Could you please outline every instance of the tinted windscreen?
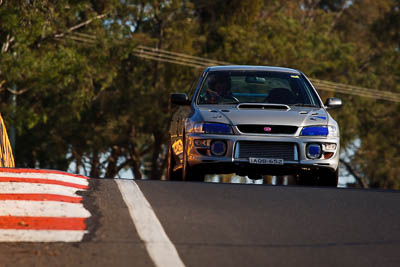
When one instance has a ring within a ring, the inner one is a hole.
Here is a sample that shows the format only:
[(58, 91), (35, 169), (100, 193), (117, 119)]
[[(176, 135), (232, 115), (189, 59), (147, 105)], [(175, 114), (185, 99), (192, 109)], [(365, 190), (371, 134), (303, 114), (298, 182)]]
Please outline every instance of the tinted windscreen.
[(319, 101), (315, 93), (301, 75), (281, 72), (253, 71), (216, 71), (214, 72), (209, 72), (198, 95), (197, 104), (218, 104), (241, 103), (272, 103), (276, 104), (316, 106), (320, 107)]

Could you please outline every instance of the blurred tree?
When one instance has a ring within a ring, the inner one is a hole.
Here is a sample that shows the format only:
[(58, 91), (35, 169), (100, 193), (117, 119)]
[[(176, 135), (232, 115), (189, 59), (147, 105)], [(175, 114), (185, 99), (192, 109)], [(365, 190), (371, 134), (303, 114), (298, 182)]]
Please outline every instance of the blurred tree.
[[(170, 91), (181, 88), (185, 91), (194, 70), (178, 66), (164, 65), (137, 59), (133, 54), (136, 41), (169, 49), (193, 53), (195, 26), (191, 19), (191, 4), (185, 1), (107, 1), (100, 3), (96, 1), (65, 1), (54, 2), (45, 1), (9, 1), (2, 4), (0, 12), (1, 22), (0, 30), (2, 43), (1, 66), (2, 109), (9, 123), (16, 126), (18, 130), (16, 156), (17, 166), (65, 169), (73, 162), (77, 172), (84, 170), (91, 176), (115, 177), (121, 169), (131, 167), (135, 177), (142, 178), (143, 162), (150, 161), (152, 166), (150, 177), (161, 177), (164, 165), (165, 143), (168, 124), (168, 100)], [(12, 119), (9, 99), (11, 94), (18, 94), (18, 113)]]
[[(360, 132), (361, 145), (353, 159), (352, 163), (358, 168), (368, 181), (371, 187), (391, 188), (400, 189), (400, 179), (397, 174), (400, 170), (400, 157), (398, 156), (400, 152), (399, 135), (397, 130), (397, 126), (400, 122), (400, 105), (378, 102), (362, 108), (366, 115), (359, 116)], [(400, 1), (386, 1), (381, 4), (386, 4), (381, 15), (369, 24), (369, 38), (368, 43), (371, 51), (368, 58), (363, 65), (365, 70), (378, 85), (377, 87), (390, 91), (396, 92), (400, 92), (400, 43), (399, 39), (400, 13)]]
[[(165, 155), (167, 150), (166, 143), (170, 117), (169, 106), (169, 94), (177, 90), (186, 91), (196, 71), (191, 68), (140, 59), (134, 56), (134, 51), (130, 50), (126, 58), (119, 63), (114, 85), (104, 92), (112, 91), (111, 95), (105, 95), (103, 100), (108, 108), (105, 112), (107, 127), (118, 127), (119, 133), (112, 137), (119, 141), (111, 147), (112, 164), (108, 165), (105, 176), (114, 178), (123, 167), (131, 167), (135, 178), (143, 177), (143, 162), (149, 162), (151, 167), (146, 176), (152, 179), (161, 179), (166, 164)], [(131, 25), (136, 25), (131, 30), (131, 39), (156, 48), (195, 54), (196, 42), (195, 36), (197, 24), (192, 22), (192, 5), (186, 1), (176, 0), (177, 1), (154, 2), (150, 1), (145, 4), (142, 0), (138, 4), (130, 3), (138, 13), (126, 13), (126, 8), (123, 14), (128, 17), (136, 18)], [(123, 164), (118, 164), (118, 159), (124, 159)], [(119, 111), (114, 110), (116, 106), (120, 107)], [(108, 117), (111, 113), (113, 117)]]
[[(90, 1), (5, 1), (0, 8), (0, 29), (3, 46), (0, 69), (0, 80), (2, 80), (2, 109), (11, 125), (17, 128), (17, 139), (16, 160), (17, 166), (23, 166), (47, 168), (67, 169), (72, 161), (76, 161), (78, 166), (83, 166), (80, 162), (91, 138), (86, 138), (83, 124), (85, 112), (99, 93), (111, 83), (115, 74), (108, 55), (112, 38), (108, 39), (103, 19), (111, 12), (108, 5), (94, 7)], [(18, 94), (18, 104), (17, 113), (14, 118), (9, 117), (11, 109), (8, 103), (11, 94)], [(11, 90), (15, 87), (16, 91)]]
[[(85, 54), (89, 54), (97, 49), (87, 47), (97, 41), (84, 35), (84, 30), (103, 28), (99, 19), (105, 16), (106, 10), (100, 14), (91, 9), (88, 1), (81, 1), (73, 5), (67, 1), (4, 1), (0, 7), (0, 36), (3, 47), (1, 57), (0, 69), (2, 108), (9, 122), (17, 128), (18, 137), (16, 155), (16, 162), (18, 166), (35, 166), (66, 169), (69, 163), (66, 155), (71, 143), (63, 138), (61, 130), (65, 133), (70, 132), (69, 124), (79, 121), (83, 108), (89, 103), (94, 94), (93, 80), (102, 81), (107, 79), (107, 73), (91, 67)], [(18, 107), (16, 115), (11, 122), (8, 100), (12, 94), (18, 95)], [(82, 31), (82, 35), (77, 34)]]

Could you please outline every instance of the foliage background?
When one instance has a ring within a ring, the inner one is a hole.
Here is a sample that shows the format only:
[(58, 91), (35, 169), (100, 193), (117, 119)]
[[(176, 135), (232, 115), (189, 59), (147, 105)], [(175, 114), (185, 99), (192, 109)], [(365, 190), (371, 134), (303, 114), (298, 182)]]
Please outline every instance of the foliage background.
[[(15, 158), (17, 167), (35, 167), (67, 170), (70, 166), (92, 177), (116, 177), (121, 170), (130, 170), (135, 178), (159, 179), (164, 175), (166, 163), (166, 144), (170, 112), (168, 101), (170, 92), (187, 91), (200, 70), (193, 68), (143, 59), (135, 56), (135, 47), (142, 45), (239, 64), (276, 65), (300, 69), (310, 77), (400, 93), (400, 0), (309, 0), (297, 1), (279, 0), (225, 1), (203, 0), (102, 0), (0, 0), (0, 107), (7, 126), (16, 130)], [(332, 114), (341, 124), (342, 150), (342, 171), (353, 176), (360, 186), (400, 189), (400, 141), (397, 129), (400, 122), (400, 104), (355, 96), (335, 94), (344, 99), (344, 107)], [(320, 91), (324, 99), (334, 94)]]

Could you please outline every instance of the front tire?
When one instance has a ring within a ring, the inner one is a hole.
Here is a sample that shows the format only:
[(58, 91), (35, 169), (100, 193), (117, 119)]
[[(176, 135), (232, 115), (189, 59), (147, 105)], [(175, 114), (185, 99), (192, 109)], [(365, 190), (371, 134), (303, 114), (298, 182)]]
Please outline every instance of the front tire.
[(190, 164), (184, 163), (183, 170), (182, 169), (183, 176), (183, 180), (186, 181), (194, 181), (203, 182), (204, 180), (204, 176), (205, 176), (202, 172), (197, 169), (193, 169), (193, 168), (188, 165)]
[(174, 168), (176, 164), (176, 162), (173, 154), (171, 145), (169, 143), (168, 151), (168, 155), (167, 172), (167, 180), (174, 181), (182, 181), (182, 170), (174, 171)]
[(319, 185), (324, 186), (333, 187), (337, 187), (338, 183), (339, 171), (339, 166), (335, 171), (329, 170), (331, 169), (320, 170), (319, 175)]
[(307, 172), (303, 172), (297, 175), (296, 184), (300, 185), (309, 186), (318, 186), (337, 187), (338, 183), (338, 179), (339, 169), (338, 167), (337, 170), (333, 171), (329, 169), (325, 169), (315, 170)]
[[(184, 149), (183, 161), (182, 172), (182, 179), (185, 181), (199, 181), (203, 182), (205, 174), (200, 171), (200, 170), (190, 167), (189, 163), (188, 165), (187, 154), (186, 149)], [(183, 147), (186, 148), (186, 146)]]

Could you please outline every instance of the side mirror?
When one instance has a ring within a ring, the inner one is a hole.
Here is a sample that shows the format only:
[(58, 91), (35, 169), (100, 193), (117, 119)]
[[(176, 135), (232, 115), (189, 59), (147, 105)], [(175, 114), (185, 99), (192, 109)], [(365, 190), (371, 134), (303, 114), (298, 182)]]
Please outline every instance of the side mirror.
[(342, 105), (342, 100), (339, 98), (328, 98), (325, 103), (325, 107), (328, 109), (337, 109), (341, 107)]
[(190, 102), (187, 95), (184, 93), (174, 93), (170, 95), (170, 101), (172, 104), (179, 105), (190, 105)]

